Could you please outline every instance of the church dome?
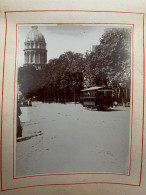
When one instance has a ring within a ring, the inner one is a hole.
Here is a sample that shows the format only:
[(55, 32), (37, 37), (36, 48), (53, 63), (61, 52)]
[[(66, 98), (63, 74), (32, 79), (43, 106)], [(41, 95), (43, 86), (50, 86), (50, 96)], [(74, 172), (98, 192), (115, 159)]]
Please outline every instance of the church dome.
[(41, 42), (45, 43), (45, 39), (41, 32), (39, 31), (37, 26), (32, 26), (32, 30), (30, 31), (29, 32), (26, 37), (25, 42)]
[(37, 71), (38, 70), (43, 68), (41, 67), (45, 64), (47, 64), (47, 55), (46, 44), (45, 39), (41, 32), (37, 29), (39, 27), (35, 26), (32, 26), (32, 30), (29, 31), (26, 37), (24, 44), (24, 66), (30, 66), (30, 65), (35, 67)]

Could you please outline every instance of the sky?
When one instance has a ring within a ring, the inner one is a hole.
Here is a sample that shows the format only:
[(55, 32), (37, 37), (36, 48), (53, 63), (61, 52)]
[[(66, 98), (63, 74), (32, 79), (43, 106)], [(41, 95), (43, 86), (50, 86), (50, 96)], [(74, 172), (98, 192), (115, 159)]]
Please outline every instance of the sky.
[[(77, 26), (73, 25), (69, 26), (58, 25), (50, 26), (51, 25), (46, 26), (42, 25), (38, 25), (38, 29), (43, 35), (45, 39), (47, 46), (47, 51), (48, 49), (47, 56), (47, 61), (48, 63), (50, 59), (57, 58), (62, 54), (68, 51), (70, 51), (84, 54), (88, 49), (89, 52), (92, 48), (92, 45), (98, 45), (100, 42), (101, 37), (104, 32), (106, 28), (111, 28), (111, 26), (97, 26), (99, 25), (93, 26)], [(24, 44), (26, 37), (28, 33), (32, 28), (28, 25), (21, 25), (23, 26), (18, 26), (18, 66), (23, 66), (24, 62)]]

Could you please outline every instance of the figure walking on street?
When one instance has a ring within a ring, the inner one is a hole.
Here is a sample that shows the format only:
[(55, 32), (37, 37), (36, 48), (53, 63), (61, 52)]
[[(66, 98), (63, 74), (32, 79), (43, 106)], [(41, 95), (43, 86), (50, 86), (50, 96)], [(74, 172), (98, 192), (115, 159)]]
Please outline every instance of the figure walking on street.
[(22, 129), (20, 119), (19, 117), (22, 113), (19, 105), (17, 105), (17, 138), (20, 137), (22, 137)]

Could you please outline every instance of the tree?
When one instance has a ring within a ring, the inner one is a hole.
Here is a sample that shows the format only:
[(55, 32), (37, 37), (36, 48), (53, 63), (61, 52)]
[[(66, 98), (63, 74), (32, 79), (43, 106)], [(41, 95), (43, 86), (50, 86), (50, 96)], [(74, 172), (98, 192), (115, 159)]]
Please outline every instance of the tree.
[(40, 80), (39, 80), (41, 72), (36, 70), (35, 68), (31, 66), (26, 66), (28, 67), (19, 67), (18, 72), (18, 81), (20, 89), (20, 90), (22, 93), (24, 97), (28, 98), (32, 92), (33, 91), (38, 90), (36, 89), (40, 88)]
[(107, 80), (108, 80), (110, 84), (115, 83), (119, 84), (122, 86), (126, 86), (130, 81), (130, 77), (131, 57), (131, 33), (129, 29), (123, 28), (112, 28), (114, 29), (110, 29), (106, 30), (102, 37), (100, 41), (100, 45), (102, 49), (102, 53), (104, 70), (105, 71), (107, 72)]
[(113, 29), (109, 29), (105, 31), (105, 32), (102, 36), (100, 42), (100, 44), (96, 46), (95, 51), (90, 52), (85, 55), (85, 59), (84, 74), (85, 82), (88, 87), (96, 85), (115, 85), (125, 86), (129, 85), (130, 79), (131, 56), (131, 47), (130, 40), (131, 38), (130, 29), (114, 28)]

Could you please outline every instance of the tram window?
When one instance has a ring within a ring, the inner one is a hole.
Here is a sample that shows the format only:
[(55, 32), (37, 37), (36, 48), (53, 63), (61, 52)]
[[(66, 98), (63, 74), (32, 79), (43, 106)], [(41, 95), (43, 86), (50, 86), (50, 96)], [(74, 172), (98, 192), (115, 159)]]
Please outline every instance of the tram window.
[(104, 92), (102, 91), (98, 91), (97, 95), (100, 96), (104, 96)]
[(104, 96), (107, 96), (108, 95), (106, 90), (105, 92), (104, 90)]

